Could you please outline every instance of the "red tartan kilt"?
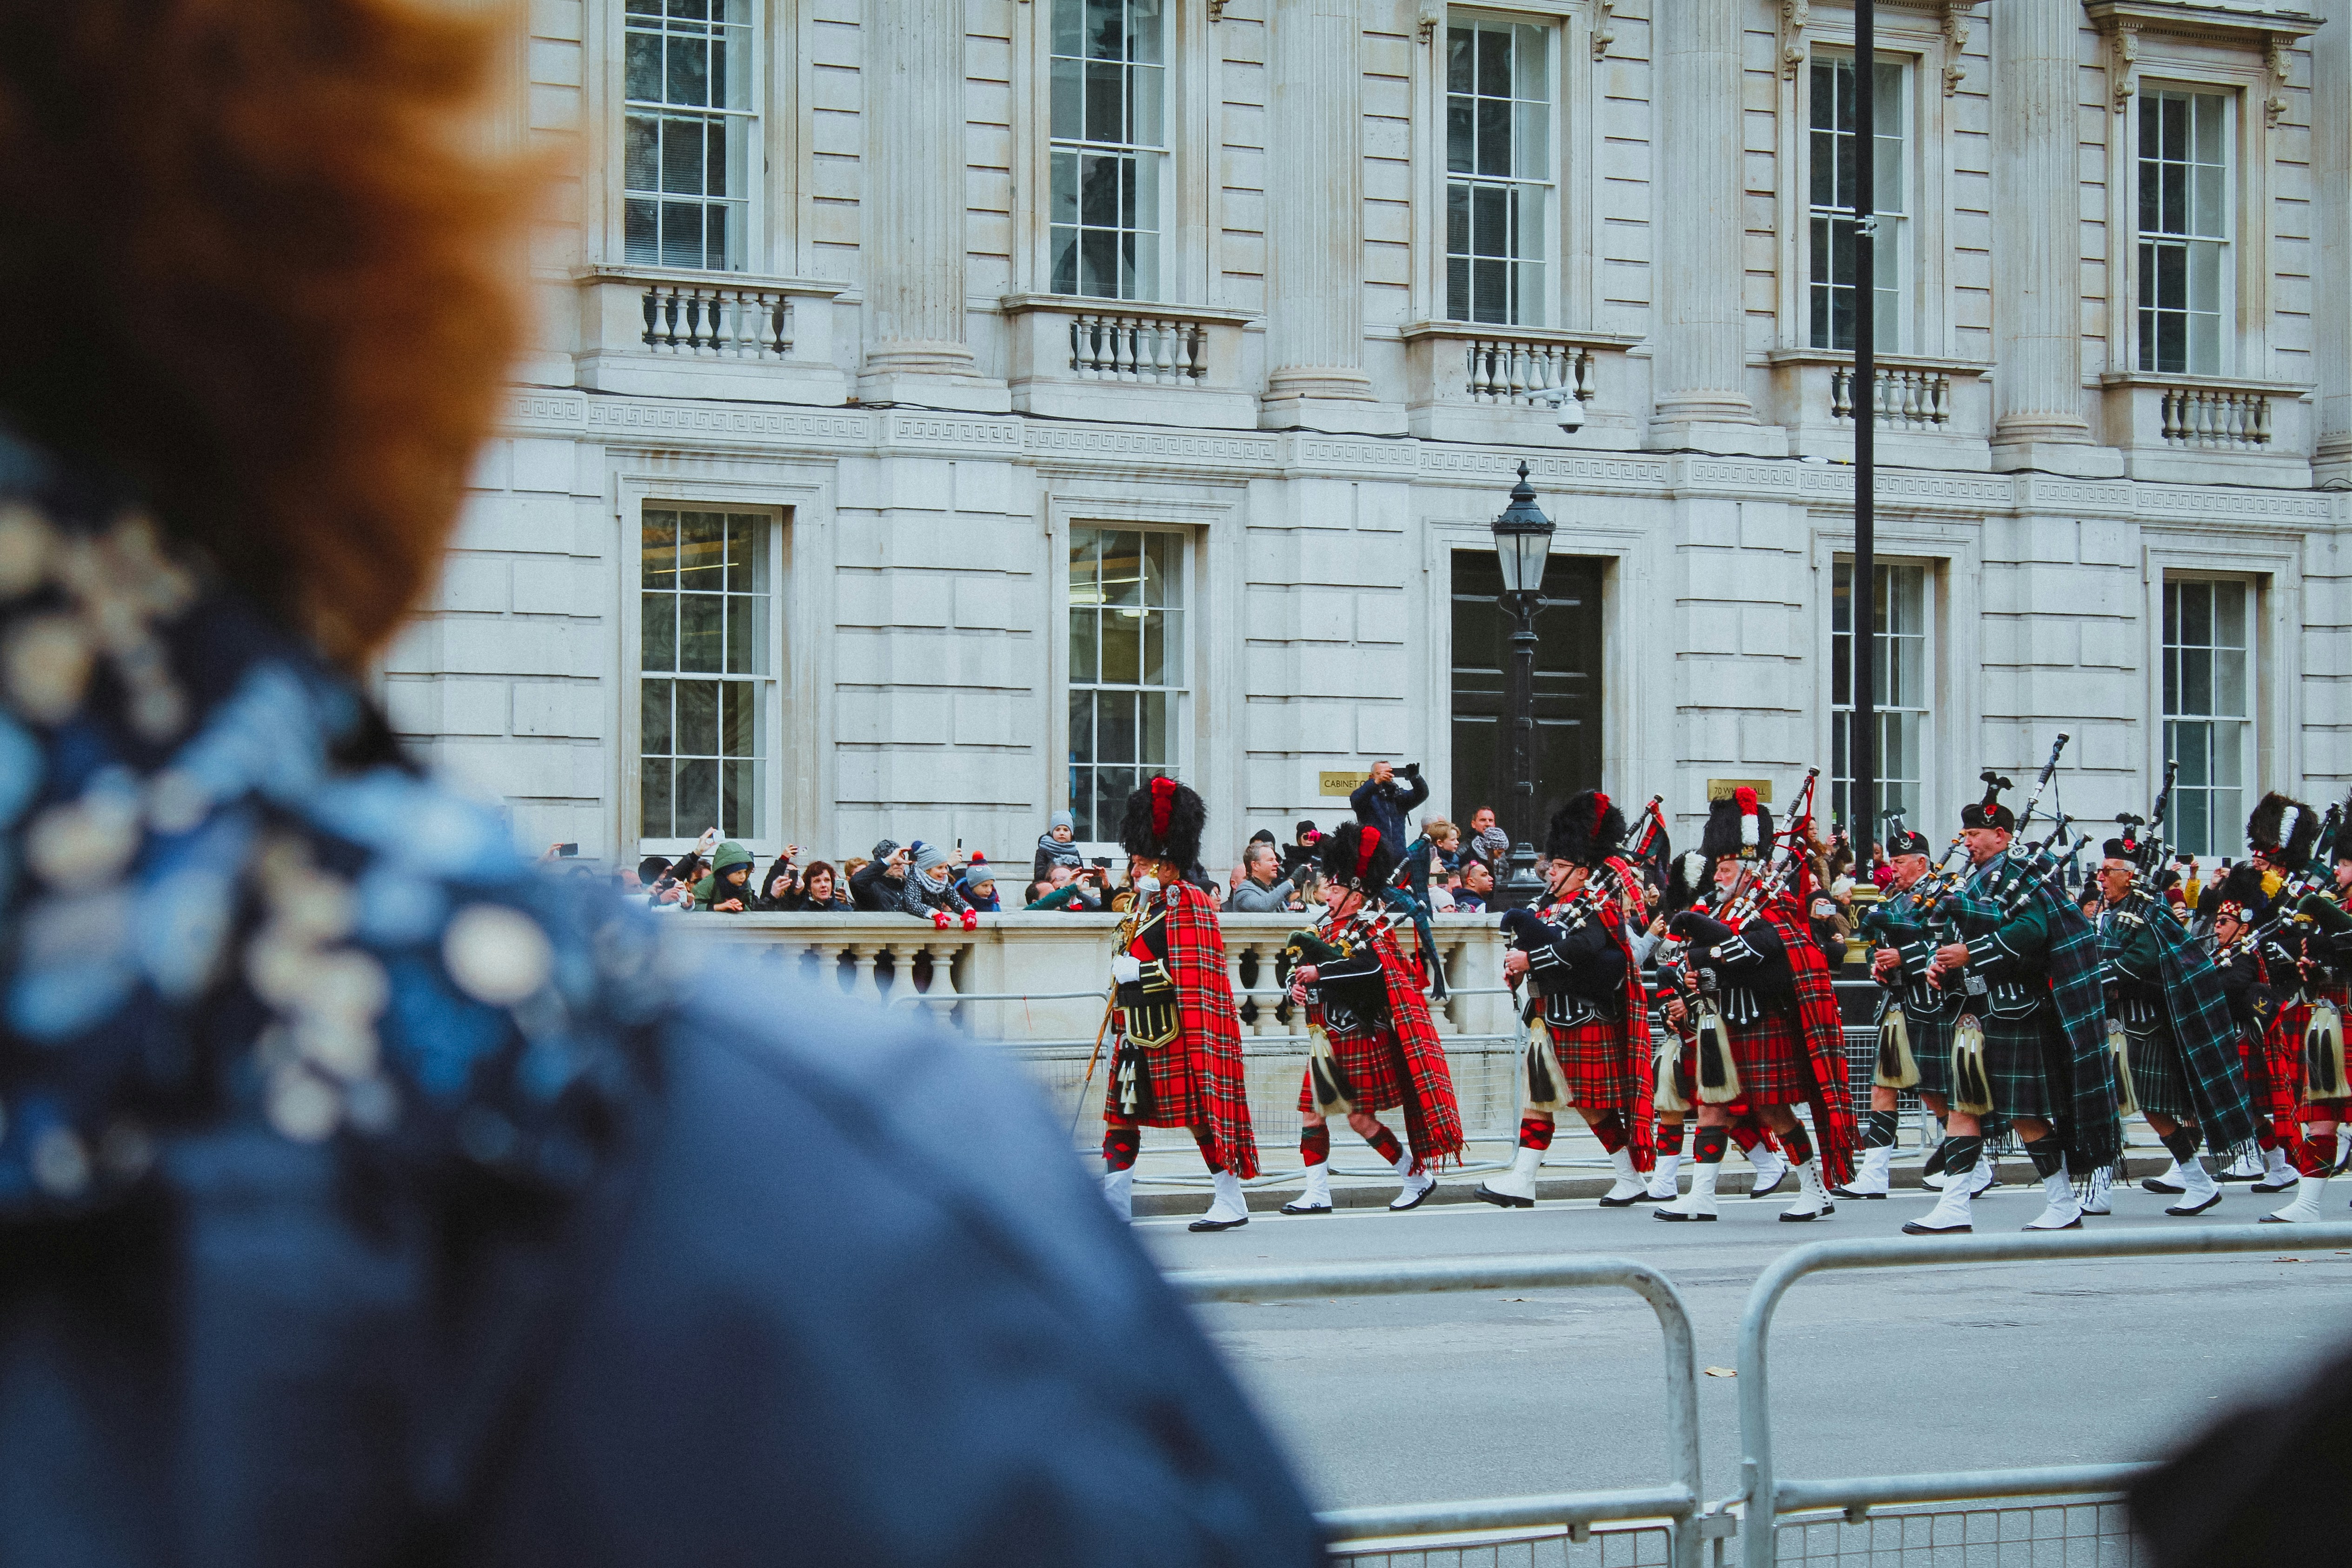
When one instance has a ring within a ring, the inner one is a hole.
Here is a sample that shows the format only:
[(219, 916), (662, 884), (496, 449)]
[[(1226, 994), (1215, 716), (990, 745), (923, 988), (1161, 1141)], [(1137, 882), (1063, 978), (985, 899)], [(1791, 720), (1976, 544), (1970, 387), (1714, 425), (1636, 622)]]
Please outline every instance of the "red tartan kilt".
[(1650, 1068), (1646, 1053), (1627, 1041), (1625, 1025), (1593, 1019), (1577, 1026), (1549, 1028), (1552, 1046), (1576, 1106), (1599, 1110), (1630, 1105), (1637, 1093), (1647, 1096)]
[[(1404, 1105), (1408, 1073), (1402, 1047), (1392, 1031), (1384, 1027), (1372, 1036), (1329, 1036), (1330, 1044), (1349, 1086), (1357, 1110), (1374, 1111), (1395, 1109)], [(1319, 1110), (1309, 1075), (1303, 1075), (1298, 1108), (1302, 1113)]]
[(1751, 1106), (1790, 1105), (1805, 1103), (1811, 1088), (1811, 1077), (1805, 1065), (1808, 1052), (1794, 1007), (1769, 1009), (1763, 1020), (1747, 1026), (1727, 1023), (1744, 1099)]
[[(1136, 1124), (1158, 1127), (1208, 1126), (1212, 1121), (1203, 1074), (1210, 1065), (1202, 1054), (1191, 1049), (1181, 1035), (1164, 1046), (1141, 1052), (1150, 1093), (1148, 1112), (1132, 1118)], [(1116, 1069), (1105, 1099), (1106, 1119), (1118, 1122), (1129, 1120), (1119, 1106)], [(1234, 1096), (1238, 1099), (1243, 1086), (1232, 1085)]]

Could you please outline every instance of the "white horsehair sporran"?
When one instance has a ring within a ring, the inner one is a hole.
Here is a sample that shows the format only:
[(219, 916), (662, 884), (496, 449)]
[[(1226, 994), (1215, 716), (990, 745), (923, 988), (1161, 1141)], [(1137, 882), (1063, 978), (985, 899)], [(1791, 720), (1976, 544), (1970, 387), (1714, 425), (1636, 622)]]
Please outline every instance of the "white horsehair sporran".
[(2129, 1037), (2119, 1020), (2110, 1016), (2106, 1023), (2106, 1043), (2114, 1077), (2118, 1117), (2127, 1118), (2138, 1114), (2139, 1109), (2130, 1061)]
[(1699, 1099), (1705, 1103), (1721, 1104), (1738, 1099), (1743, 1092), (1727, 1028), (1714, 1004), (1701, 999), (1693, 1012), (1696, 1037), (1696, 1080)]
[(2305, 1103), (2346, 1098), (2352, 1093), (2347, 1088), (2347, 1060), (2341, 1013), (2335, 1002), (2323, 996), (2312, 1002), (2304, 1034), (2305, 1082), (2303, 1098)]
[(1308, 1073), (1319, 1115), (1345, 1117), (1356, 1109), (1352, 1089), (1325, 1028), (1309, 1016)]
[(1539, 1015), (1528, 1022), (1520, 1053), (1521, 1094), (1524, 1110), (1554, 1112), (1573, 1103), (1572, 1092), (1558, 1059), (1549, 1028)]
[(1990, 1115), (1994, 1110), (1984, 1053), (1984, 1037), (1981, 1025), (1973, 1015), (1963, 1015), (1954, 1028), (1951, 1110), (1975, 1116)]
[(1920, 1070), (1911, 1047), (1906, 1015), (1900, 1004), (1890, 1004), (1880, 1021), (1874, 1086), (1901, 1090), (1913, 1087), (1920, 1081)]
[(1654, 1108), (1659, 1112), (1676, 1115), (1686, 1113), (1692, 1107), (1680, 1091), (1677, 1069), (1681, 1043), (1679, 1036), (1670, 1029), (1659, 1030), (1654, 1055)]

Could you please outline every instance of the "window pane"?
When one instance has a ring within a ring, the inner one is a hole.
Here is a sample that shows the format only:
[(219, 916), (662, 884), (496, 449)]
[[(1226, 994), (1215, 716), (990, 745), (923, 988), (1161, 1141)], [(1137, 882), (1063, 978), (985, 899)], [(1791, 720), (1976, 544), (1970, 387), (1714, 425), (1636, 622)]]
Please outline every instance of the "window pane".
[(1164, 692), (1147, 692), (1139, 694), (1140, 745), (1139, 760), (1150, 770), (1163, 771), (1172, 765), (1173, 760), (1170, 748), (1170, 696)]
[(1144, 684), (1156, 686), (1167, 683), (1167, 611), (1147, 611), (1142, 625), (1142, 662), (1141, 679)]
[(757, 688), (749, 682), (719, 683), (720, 703), (719, 755), (743, 759), (757, 756)]
[(681, 837), (672, 827), (671, 763), (667, 757), (647, 757), (642, 760), (640, 769), (641, 806), (641, 835), (652, 838)]
[(726, 602), (726, 671), (732, 675), (765, 674), (765, 616), (767, 601), (764, 595), (730, 595)]
[(641, 683), (641, 720), (640, 750), (646, 754), (668, 754), (672, 752), (671, 697), (672, 683), (667, 680), (646, 679)]
[(719, 681), (681, 680), (676, 683), (676, 753), (684, 756), (716, 756), (719, 752)]
[(680, 512), (679, 585), (688, 590), (717, 592), (724, 587), (724, 514), (700, 511)]
[(677, 557), (677, 515), (674, 511), (647, 510), (643, 515), (641, 525), (641, 584), (647, 589), (665, 589), (676, 587)]
[(731, 593), (765, 593), (767, 588), (764, 568), (765, 553), (759, 546), (766, 520), (755, 515), (731, 514), (727, 517), (725, 547), (726, 587)]
[(1069, 679), (1074, 682), (1091, 684), (1098, 679), (1098, 670), (1096, 632), (1097, 611), (1074, 608), (1069, 613)]
[(677, 668), (676, 614), (677, 602), (673, 595), (645, 595), (642, 603), (642, 667), (646, 669), (667, 671)]
[(675, 814), (677, 838), (695, 837), (709, 827), (719, 826), (717, 789), (717, 762), (712, 760), (684, 761), (677, 764)]
[(723, 625), (722, 596), (715, 594), (688, 594), (679, 596), (679, 645), (677, 668), (683, 670), (718, 673), (724, 668), (722, 640)]
[(1104, 683), (1131, 685), (1139, 683), (1141, 677), (1141, 611), (1111, 610), (1104, 613), (1100, 631), (1101, 679)]
[(1089, 763), (1097, 760), (1094, 721), (1094, 694), (1087, 690), (1071, 690), (1068, 701), (1069, 756), (1072, 763)]
[(1107, 531), (1100, 535), (1102, 552), (1101, 579), (1104, 604), (1116, 605), (1139, 605), (1143, 603), (1141, 577), (1142, 533), (1128, 531)]
[(1105, 763), (1131, 763), (1137, 760), (1137, 692), (1104, 690), (1097, 693), (1096, 746), (1098, 758)]

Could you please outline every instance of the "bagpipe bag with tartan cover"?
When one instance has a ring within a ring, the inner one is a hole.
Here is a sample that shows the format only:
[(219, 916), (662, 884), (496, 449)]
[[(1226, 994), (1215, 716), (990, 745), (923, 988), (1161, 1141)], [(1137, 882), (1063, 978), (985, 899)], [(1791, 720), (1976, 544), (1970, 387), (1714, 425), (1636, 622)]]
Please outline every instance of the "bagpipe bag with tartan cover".
[[(1566, 1031), (1566, 1040), (1555, 1036), (1555, 1054), (1565, 1075), (1577, 1090), (1580, 1108), (1591, 1104), (1581, 1097), (1600, 1085), (1622, 1086), (1626, 1092), (1594, 1110), (1616, 1110), (1625, 1129), (1631, 1155), (1638, 1171), (1648, 1172), (1654, 1168), (1655, 1144), (1654, 1069), (1649, 999), (1622, 919), (1612, 920), (1587, 912), (1586, 919), (1601, 919), (1608, 936), (1625, 956), (1623, 1023), (1595, 1022)], [(1605, 1029), (1609, 1043), (1597, 1048), (1623, 1053), (1624, 1062), (1609, 1062), (1605, 1072), (1581, 1072), (1579, 1066), (1587, 1047), (1578, 1039), (1589, 1030), (1597, 1038)], [(1537, 914), (1548, 926), (1575, 919), (1579, 904), (1573, 901), (1547, 906)], [(1612, 857), (1609, 862), (1627, 887), (1637, 885), (1633, 869), (1624, 860)]]
[(1434, 1026), (1412, 964), (1405, 958), (1386, 921), (1355, 916), (1345, 921), (1326, 921), (1321, 935), (1336, 946), (1369, 945), (1380, 961), (1386, 987), (1391, 1026), (1405, 1066), (1408, 1079), (1402, 1106), (1408, 1139), (1417, 1167), (1432, 1166), (1459, 1156), (1465, 1145), (1458, 1104), (1443, 1044)]
[[(2075, 904), (2059, 895), (2047, 878), (2038, 879), (2026, 899), (2044, 915), (2051, 934), (2043, 963), (2063, 1044), (2063, 1082), (2067, 1108), (2058, 1118), (2057, 1131), (2071, 1176), (2081, 1182), (2122, 1159), (2122, 1126), (2116, 1111), (2116, 1089), (2107, 1041), (2097, 932)], [(2024, 877), (2035, 875), (2048, 856), (2028, 862), (2011, 860), (1990, 885), (1977, 891), (1947, 894), (1944, 907), (1994, 931), (2012, 918), (2005, 901)]]
[(1851, 1100), (1842, 1020), (1826, 960), (1815, 941), (1800, 906), (1785, 895), (1764, 901), (1755, 916), (1769, 921), (1787, 951), (1798, 1004), (1798, 1015), (1812, 1089), (1805, 1099), (1812, 1119), (1822, 1178), (1826, 1186), (1841, 1185), (1852, 1180), (1858, 1129)]
[(1239, 1019), (1231, 992), (1216, 907), (1211, 896), (1186, 881), (1166, 883), (1157, 896), (1165, 902), (1166, 969), (1178, 994), (1180, 1037), (1161, 1051), (1183, 1050), (1190, 1080), (1197, 1088), (1198, 1104), (1164, 1106), (1151, 1125), (1207, 1125), (1215, 1139), (1219, 1159), (1238, 1176), (1247, 1180), (1260, 1173), (1259, 1158), (1246, 1100)]
[(2180, 923), (2149, 900), (2145, 918), (2158, 947), (2160, 979), (2174, 1040), (2182, 1060), (2200, 1127), (2215, 1158), (2227, 1162), (2257, 1151), (2255, 1121), (2240, 1048), (2240, 1030), (2213, 963)]

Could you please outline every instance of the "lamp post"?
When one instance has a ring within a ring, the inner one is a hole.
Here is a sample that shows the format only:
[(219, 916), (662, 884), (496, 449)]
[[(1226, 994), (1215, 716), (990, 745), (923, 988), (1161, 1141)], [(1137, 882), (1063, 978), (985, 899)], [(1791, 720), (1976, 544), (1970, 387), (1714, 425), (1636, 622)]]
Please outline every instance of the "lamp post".
[(1538, 506), (1524, 461), (1507, 507), (1491, 524), (1504, 589), (1497, 602), (1514, 619), (1507, 696), (1511, 741), (1510, 773), (1513, 805), (1509, 822), (1514, 839), (1509, 877), (1498, 887), (1505, 908), (1527, 908), (1539, 899), (1544, 889), (1536, 874), (1531, 839), (1536, 837), (1535, 741), (1533, 662), (1537, 638), (1533, 621), (1540, 605), (1543, 572), (1555, 525)]

